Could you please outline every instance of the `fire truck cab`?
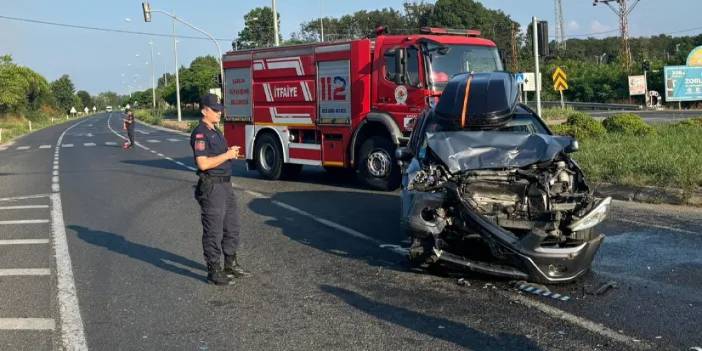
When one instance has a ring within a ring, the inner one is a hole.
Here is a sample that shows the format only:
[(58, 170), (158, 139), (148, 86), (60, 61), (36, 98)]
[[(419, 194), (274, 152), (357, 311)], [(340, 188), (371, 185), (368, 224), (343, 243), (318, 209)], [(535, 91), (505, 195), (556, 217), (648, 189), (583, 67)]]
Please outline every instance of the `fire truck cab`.
[(241, 147), (249, 169), (257, 169), (264, 178), (273, 180), (298, 174), (304, 165), (321, 166), (330, 171), (342, 169), (354, 170), (362, 181), (372, 189), (393, 190), (400, 184), (400, 171), (395, 158), (395, 149), (406, 142), (415, 120), (440, 94), (452, 75), (464, 72), (500, 71), (504, 68), (494, 42), (479, 37), (480, 32), (468, 30), (455, 31), (439, 28), (423, 28), (418, 35), (388, 35), (380, 33), (374, 38), (229, 52), (224, 55), (224, 131), (229, 144)]

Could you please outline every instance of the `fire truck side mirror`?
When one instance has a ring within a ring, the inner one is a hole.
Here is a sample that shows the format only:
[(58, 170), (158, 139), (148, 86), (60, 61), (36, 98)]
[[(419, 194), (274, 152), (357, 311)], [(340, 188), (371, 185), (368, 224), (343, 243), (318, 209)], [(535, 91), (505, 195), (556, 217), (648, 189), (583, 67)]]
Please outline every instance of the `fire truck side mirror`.
[(394, 50), (395, 52), (395, 67), (396, 71), (394, 75), (394, 82), (397, 84), (403, 84), (405, 81), (405, 62), (406, 52), (404, 48), (398, 48)]

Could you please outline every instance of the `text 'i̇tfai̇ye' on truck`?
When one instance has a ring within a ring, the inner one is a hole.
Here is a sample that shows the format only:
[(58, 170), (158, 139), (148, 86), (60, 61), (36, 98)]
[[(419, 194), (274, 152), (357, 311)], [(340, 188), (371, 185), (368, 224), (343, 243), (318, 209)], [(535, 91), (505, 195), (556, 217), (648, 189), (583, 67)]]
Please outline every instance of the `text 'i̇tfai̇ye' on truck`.
[(250, 169), (257, 169), (265, 178), (273, 180), (296, 175), (304, 165), (322, 166), (329, 171), (354, 169), (362, 181), (371, 188), (389, 190), (398, 188), (401, 177), (394, 150), (407, 142), (415, 120), (437, 98), (452, 76), (458, 73), (500, 71), (503, 65), (494, 42), (479, 37), (481, 32), (470, 30), (453, 30), (438, 28), (422, 28), (419, 34), (405, 35), (388, 35), (381, 26), (373, 38), (228, 52), (223, 57), (225, 81), (224, 102), (224, 132), (230, 145), (239, 145)]

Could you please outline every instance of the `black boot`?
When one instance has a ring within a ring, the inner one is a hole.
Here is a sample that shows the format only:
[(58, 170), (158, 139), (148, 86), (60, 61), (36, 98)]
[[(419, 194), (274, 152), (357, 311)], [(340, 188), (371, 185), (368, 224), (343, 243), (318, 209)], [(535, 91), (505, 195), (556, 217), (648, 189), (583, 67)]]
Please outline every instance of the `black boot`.
[(222, 285), (233, 285), (234, 281), (226, 274), (224, 272), (219, 264), (213, 265), (208, 264), (208, 270), (207, 281), (209, 284)]
[(253, 274), (247, 271), (243, 267), (239, 265), (236, 255), (232, 256), (225, 257), (224, 272), (228, 277), (232, 278), (236, 278), (249, 277)]

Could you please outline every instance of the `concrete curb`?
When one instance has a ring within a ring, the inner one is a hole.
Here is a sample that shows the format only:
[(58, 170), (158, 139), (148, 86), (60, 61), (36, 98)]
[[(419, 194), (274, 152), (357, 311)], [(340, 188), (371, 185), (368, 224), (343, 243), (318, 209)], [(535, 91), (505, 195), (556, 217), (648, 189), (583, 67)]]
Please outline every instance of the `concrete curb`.
[(596, 195), (601, 196), (608, 196), (620, 200), (659, 204), (686, 205), (702, 207), (702, 190), (696, 190), (691, 193), (686, 195), (683, 189), (648, 186), (629, 186), (606, 183), (592, 183)]

